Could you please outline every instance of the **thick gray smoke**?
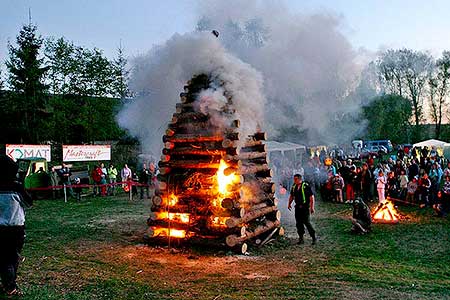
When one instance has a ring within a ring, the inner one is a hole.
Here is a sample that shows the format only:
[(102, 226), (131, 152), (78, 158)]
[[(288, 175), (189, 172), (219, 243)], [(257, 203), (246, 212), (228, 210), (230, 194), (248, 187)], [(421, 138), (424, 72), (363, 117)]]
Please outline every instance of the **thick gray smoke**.
[(358, 83), (362, 66), (358, 64), (359, 59), (358, 54), (340, 30), (340, 22), (337, 17), (326, 14), (305, 15), (293, 14), (279, 2), (230, 0), (232, 1), (208, 1), (206, 6), (204, 1), (199, 8), (200, 20), (198, 24), (198, 30), (218, 29), (221, 33), (221, 37), (227, 49), (244, 61), (250, 64), (263, 74), (267, 99), (265, 128), (274, 136), (279, 136), (305, 143), (332, 143), (344, 142), (359, 134), (364, 128), (363, 124), (355, 124), (355, 118), (360, 110), (360, 99), (354, 95), (354, 90)]
[[(136, 59), (131, 88), (141, 94), (118, 115), (119, 123), (140, 139), (145, 151), (157, 155), (160, 151), (162, 143), (161, 138), (175, 108), (175, 104), (180, 102), (179, 95), (187, 81), (191, 79), (194, 75), (207, 74), (214, 79), (212, 88), (199, 95), (198, 110), (202, 111), (206, 106), (210, 109), (220, 110), (226, 102), (223, 92), (227, 91), (233, 99), (233, 104), (236, 109), (236, 119), (246, 120), (239, 129), (242, 136), (247, 136), (255, 132), (263, 120), (265, 100), (262, 91), (263, 82), (261, 74), (247, 64), (227, 52), (219, 40), (209, 32), (196, 32), (183, 35), (175, 35), (163, 45), (154, 49), (146, 55)], [(223, 123), (231, 124), (231, 120), (212, 114), (215, 124), (218, 128)]]
[[(135, 60), (131, 86), (132, 90), (142, 95), (119, 114), (119, 123), (140, 139), (145, 149), (157, 154), (160, 149), (162, 135), (179, 99), (178, 94), (186, 82), (195, 74), (212, 72), (223, 77), (240, 101), (239, 108), (241, 124), (247, 124), (250, 132), (260, 122), (263, 130), (267, 130), (272, 138), (277, 137), (304, 144), (345, 142), (358, 135), (364, 128), (363, 124), (357, 122), (361, 98), (355, 94), (362, 67), (358, 62), (358, 54), (340, 30), (340, 19), (328, 14), (305, 15), (292, 13), (279, 2), (226, 0), (218, 1), (203, 1), (199, 3), (197, 33), (182, 35), (176, 34), (163, 45), (155, 47), (149, 53)], [(221, 33), (218, 39), (208, 32), (215, 28)], [(261, 87), (265, 96), (261, 95)]]

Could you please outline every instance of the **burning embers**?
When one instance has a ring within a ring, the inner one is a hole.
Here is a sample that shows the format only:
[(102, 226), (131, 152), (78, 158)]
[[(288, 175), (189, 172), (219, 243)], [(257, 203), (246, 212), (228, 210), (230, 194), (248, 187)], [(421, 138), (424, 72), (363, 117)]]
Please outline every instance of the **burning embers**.
[(400, 217), (395, 208), (393, 203), (388, 199), (384, 202), (384, 203), (379, 205), (374, 211), (372, 215), (373, 220), (378, 223), (398, 223)]
[[(184, 238), (196, 237), (221, 240), (231, 247), (238, 247), (243, 251), (247, 248), (245, 241), (256, 237), (272, 229), (276, 230), (280, 224), (280, 214), (277, 208), (277, 201), (274, 197), (275, 186), (271, 179), (271, 171), (268, 166), (264, 132), (245, 137), (241, 133), (239, 120), (234, 120), (235, 112), (231, 96), (221, 88), (220, 82), (214, 82), (207, 76), (201, 75), (193, 78), (185, 88), (185, 92), (180, 95), (181, 100), (163, 139), (165, 145), (159, 166), (160, 170), (160, 191), (153, 199), (152, 211), (156, 213), (147, 221), (150, 228), (150, 237), (155, 239)], [(207, 98), (199, 96), (207, 94)]]

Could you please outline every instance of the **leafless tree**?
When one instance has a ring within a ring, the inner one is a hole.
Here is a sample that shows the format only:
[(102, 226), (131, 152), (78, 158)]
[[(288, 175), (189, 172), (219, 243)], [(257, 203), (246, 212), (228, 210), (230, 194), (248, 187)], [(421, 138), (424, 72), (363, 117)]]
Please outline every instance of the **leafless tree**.
[(450, 87), (449, 85), (450, 79), (450, 51), (444, 51), (441, 58), (437, 60), (435, 64), (435, 68), (431, 75), (428, 81), (428, 89), (430, 104), (430, 110), (431, 116), (435, 124), (435, 136), (438, 140), (440, 138), (441, 130), (442, 119), (445, 112), (444, 110), (447, 106)]

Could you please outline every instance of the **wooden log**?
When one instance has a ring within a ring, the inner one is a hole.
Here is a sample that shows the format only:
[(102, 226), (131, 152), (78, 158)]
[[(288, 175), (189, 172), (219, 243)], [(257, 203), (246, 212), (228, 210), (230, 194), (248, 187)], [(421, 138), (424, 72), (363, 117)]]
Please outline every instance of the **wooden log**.
[(241, 148), (241, 153), (248, 152), (267, 152), (268, 150), (267, 145), (265, 144), (259, 144), (261, 145), (257, 145), (249, 147), (245, 146)]
[(222, 146), (225, 148), (230, 147), (236, 147), (241, 146), (244, 151), (242, 152), (267, 152), (267, 145), (264, 144), (260, 141), (247, 141), (243, 143), (240, 141), (230, 139), (226, 139), (222, 142)]
[[(166, 234), (170, 231), (168, 229), (164, 231), (161, 235), (155, 235), (155, 231), (156, 232), (162, 227), (149, 227), (146, 232), (147, 240), (147, 242), (153, 245), (161, 244), (163, 243), (167, 243), (168, 237)], [(171, 236), (171, 242), (173, 246), (174, 242), (177, 246), (182, 244), (181, 242), (184, 238), (189, 237), (189, 232), (184, 230), (180, 230), (173, 228), (170, 229), (172, 230), (176, 230), (181, 233), (184, 233), (179, 236)]]
[(241, 194), (241, 197), (237, 198), (224, 198), (225, 202), (222, 201), (222, 207), (229, 209), (236, 208), (245, 208), (246, 210), (250, 210), (254, 207), (261, 204), (261, 207), (266, 207), (262, 204), (266, 204), (266, 206), (278, 206), (279, 202), (280, 201), (276, 198), (270, 197), (258, 197), (246, 199)]
[(240, 201), (240, 207), (251, 207), (255, 205), (257, 205), (261, 203), (266, 203), (270, 205), (268, 206), (277, 206), (279, 202), (280, 201), (276, 198), (272, 197), (268, 196), (270, 197), (261, 197), (245, 198), (241, 198)]
[(222, 142), (222, 147), (225, 148), (236, 148), (238, 145), (238, 143), (229, 139), (224, 139)]
[(259, 171), (254, 174), (246, 174), (248, 175), (252, 175), (256, 177), (257, 178), (262, 178), (273, 177), (274, 175), (273, 170), (270, 169), (268, 170)]
[[(221, 163), (217, 162), (200, 162), (189, 160), (181, 160), (177, 161), (173, 160), (167, 162), (159, 161), (158, 164), (160, 171), (161, 175), (166, 175), (170, 173), (174, 169), (218, 169)], [(240, 162), (235, 162), (236, 164), (235, 166), (228, 168), (224, 170), (224, 174), (227, 176), (233, 173), (238, 173), (238, 169), (240, 165)]]
[(236, 245), (231, 249), (234, 253), (238, 254), (243, 255), (247, 253), (248, 247), (247, 243), (241, 243), (243, 244)]
[(161, 175), (167, 175), (171, 173), (172, 169), (173, 168), (167, 167), (160, 167), (159, 170)]
[(242, 174), (254, 174), (259, 172), (271, 170), (267, 164), (261, 165), (253, 164), (251, 165), (242, 165), (242, 167), (235, 173)]
[(237, 155), (228, 155), (224, 158), (227, 160), (247, 160), (259, 158), (265, 158), (267, 157), (267, 153), (265, 152), (244, 152)]
[[(262, 157), (249, 159), (244, 159), (240, 161), (242, 161), (244, 165), (253, 165), (251, 164), (262, 165), (267, 164), (267, 166), (270, 162), (270, 160), (268, 156), (266, 156)], [(245, 152), (240, 152), (243, 153), (247, 153)]]
[(276, 228), (270, 232), (270, 233), (264, 240), (260, 241), (261, 242), (256, 244), (259, 244), (258, 247), (261, 247), (268, 243), (273, 236), (274, 236), (276, 232), (277, 234), (277, 231), (279, 231), (281, 227), (278, 227)]
[(207, 136), (200, 134), (176, 134), (172, 136), (163, 135), (163, 141), (164, 143), (168, 142), (177, 143), (184, 143), (203, 142), (215, 142), (222, 141), (223, 137), (219, 135), (213, 135)]
[(168, 167), (174, 169), (218, 169), (220, 164), (218, 163), (201, 163), (194, 161), (175, 161), (161, 162), (161, 160), (158, 164), (159, 168)]
[(165, 149), (169, 149), (170, 150), (174, 148), (175, 146), (175, 144), (171, 142), (165, 142), (164, 145)]
[(176, 133), (175, 130), (168, 128), (165, 133), (167, 137), (168, 136), (172, 136)]
[(160, 206), (163, 202), (162, 196), (161, 198), (159, 195), (156, 195), (152, 197), (152, 201), (153, 205), (158, 206)]
[(262, 141), (258, 141), (251, 139), (253, 140), (249, 140), (245, 141), (244, 146), (244, 148), (249, 148), (257, 146), (259, 146), (263, 145)]
[(183, 102), (181, 103), (177, 103), (176, 106), (176, 113), (191, 112), (193, 111), (194, 107), (195, 106), (191, 103), (187, 103)]
[(217, 129), (215, 125), (208, 121), (191, 121), (193, 122), (185, 123), (168, 123), (168, 128), (176, 131), (179, 133), (184, 133), (203, 132), (207, 133), (212, 131)]
[(221, 205), (223, 208), (227, 209), (231, 209), (235, 207), (235, 203), (234, 199), (230, 198), (226, 198), (222, 200)]
[(252, 136), (256, 141), (267, 140), (267, 134), (264, 132), (258, 132), (256, 133)]
[(240, 139), (240, 133), (236, 132), (230, 132), (226, 133), (226, 139), (230, 140), (235, 141)]
[(170, 155), (162, 155), (160, 159), (160, 161), (165, 162), (166, 162), (170, 161), (170, 157), (171, 159)]
[(246, 213), (249, 212), (262, 209), (263, 208), (265, 208), (269, 206), (266, 202), (262, 202), (252, 206), (250, 206), (246, 209)]
[(163, 150), (163, 154), (170, 155), (190, 155), (209, 156), (218, 155), (222, 156), (226, 154), (227, 153), (225, 149), (198, 149), (190, 147), (179, 147), (181, 148), (169, 149), (164, 148)]
[(280, 221), (266, 221), (265, 225), (261, 225), (256, 228), (252, 231), (247, 231), (245, 235), (246, 236), (230, 235), (226, 237), (226, 242), (227, 246), (232, 247), (233, 247), (242, 243), (249, 239), (250, 239), (259, 235), (271, 229), (279, 226), (280, 225)]
[(266, 207), (258, 210), (250, 211), (247, 213), (241, 218), (237, 218), (233, 217), (229, 218), (226, 222), (227, 227), (232, 228), (238, 226), (239, 224), (243, 224), (250, 221), (275, 211), (277, 211), (277, 207), (275, 206), (269, 206), (271, 207)]
[(259, 182), (257, 179), (256, 181), (250, 182), (245, 182), (242, 184), (240, 184), (240, 187), (243, 188), (253, 190), (256, 192), (258, 191), (262, 191), (267, 194), (271, 194), (275, 193), (276, 189), (276, 184), (272, 182), (267, 183)]
[(181, 230), (187, 230), (191, 227), (190, 223), (185, 223), (173, 220), (165, 219), (161, 219), (149, 218), (147, 221), (147, 225), (151, 227), (155, 227), (170, 228)]
[[(209, 189), (200, 189), (202, 190), (190, 191), (186, 191), (181, 195), (178, 196), (184, 198), (201, 199), (208, 199), (220, 196), (218, 191), (217, 190)], [(228, 193), (228, 198), (237, 199), (238, 199), (243, 195), (243, 191), (233, 191)]]
[(182, 204), (177, 203), (176, 205), (172, 206), (168, 206), (164, 205), (160, 206), (152, 206), (151, 209), (152, 212), (162, 212), (179, 213), (183, 213), (201, 215), (208, 215), (208, 213), (207, 209), (201, 209), (194, 206), (190, 206)]
[(206, 115), (200, 112), (185, 112), (183, 113), (177, 113), (173, 114), (173, 116), (171, 122), (173, 124), (184, 122), (202, 121), (206, 121), (209, 119), (208, 115)]
[(211, 209), (210, 211), (212, 216), (217, 217), (224, 217), (222, 218), (228, 217), (232, 217), (241, 218), (244, 214), (245, 216), (245, 209), (241, 208), (242, 209), (237, 209), (233, 208), (233, 209), (226, 210), (222, 209)]

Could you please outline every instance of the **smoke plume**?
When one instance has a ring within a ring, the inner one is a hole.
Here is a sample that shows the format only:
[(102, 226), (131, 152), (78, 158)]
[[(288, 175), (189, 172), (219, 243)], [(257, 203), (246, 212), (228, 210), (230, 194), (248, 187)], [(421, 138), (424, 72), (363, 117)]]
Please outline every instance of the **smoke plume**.
[[(131, 88), (141, 94), (118, 115), (119, 123), (140, 139), (145, 151), (158, 155), (161, 147), (161, 137), (174, 110), (176, 103), (180, 101), (179, 94), (186, 82), (195, 75), (208, 74), (212, 80), (211, 88), (201, 93), (196, 104), (199, 111), (210, 110), (218, 110), (228, 101), (224, 96), (225, 91), (230, 94), (236, 111), (235, 118), (246, 121), (239, 129), (241, 134), (245, 136), (254, 133), (263, 120), (265, 99), (262, 90), (263, 81), (261, 75), (249, 65), (228, 53), (219, 40), (209, 32), (195, 32), (182, 35), (176, 34), (162, 46), (157, 47), (145, 55), (136, 59)], [(212, 114), (211, 118), (217, 127), (225, 126), (225, 122), (229, 125), (232, 120), (228, 120), (218, 114)]]
[[(122, 111), (119, 117), (120, 124), (141, 139), (143, 146), (155, 153), (159, 153), (160, 139), (177, 102), (180, 90), (193, 75), (205, 72), (213, 73), (225, 81), (239, 103), (238, 113), (242, 124), (248, 124), (248, 131), (254, 130), (258, 122), (271, 136), (304, 144), (345, 142), (360, 134), (365, 124), (358, 123), (361, 99), (357, 93), (362, 66), (358, 62), (358, 54), (341, 31), (341, 19), (330, 14), (294, 14), (280, 2), (228, 0), (200, 2), (198, 9), (197, 32), (183, 35), (176, 34), (163, 45), (154, 47), (148, 54), (135, 59), (131, 88), (142, 96)], [(221, 32), (218, 39), (209, 33), (213, 28)], [(218, 102), (220, 97), (213, 96)]]

